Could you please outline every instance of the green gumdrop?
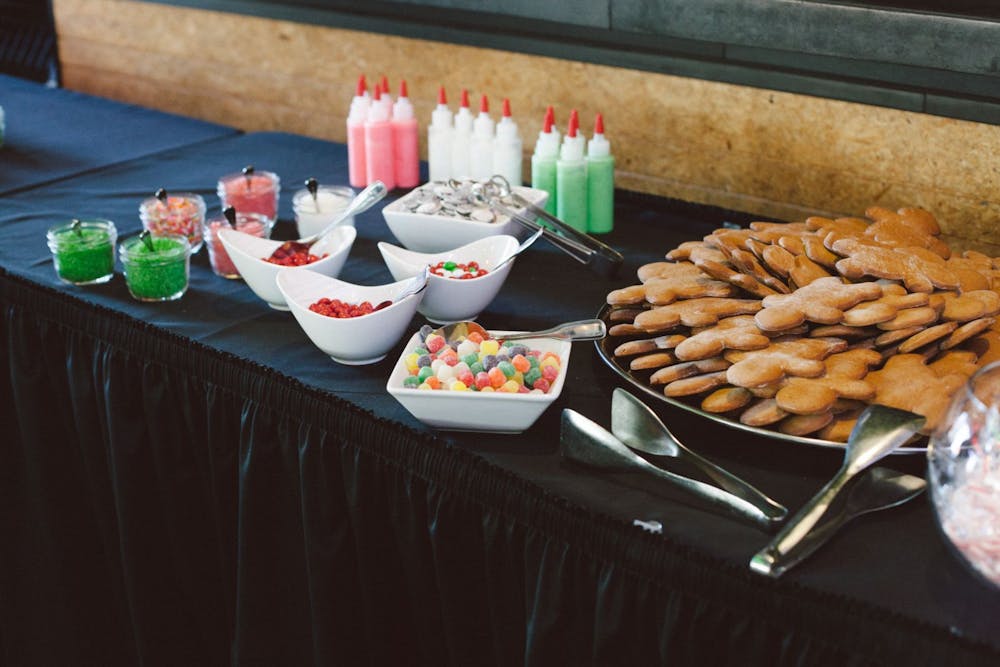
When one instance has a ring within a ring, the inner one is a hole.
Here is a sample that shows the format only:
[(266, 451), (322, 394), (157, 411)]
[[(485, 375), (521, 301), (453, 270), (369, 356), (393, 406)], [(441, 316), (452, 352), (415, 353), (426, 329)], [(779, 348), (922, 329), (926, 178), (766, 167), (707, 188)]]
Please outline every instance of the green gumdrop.
[(541, 371), (537, 367), (529, 370), (524, 376), (524, 383), (527, 387), (532, 388), (534, 384), (538, 379), (542, 377)]
[(435, 373), (430, 366), (425, 366), (421, 367), (416, 377), (419, 379), (419, 382), (422, 382)]

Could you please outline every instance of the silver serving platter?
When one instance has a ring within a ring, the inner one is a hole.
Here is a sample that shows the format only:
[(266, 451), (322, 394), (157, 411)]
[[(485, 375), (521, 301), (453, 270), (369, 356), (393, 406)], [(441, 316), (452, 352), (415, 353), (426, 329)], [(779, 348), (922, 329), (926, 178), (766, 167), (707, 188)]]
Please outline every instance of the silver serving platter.
[[(768, 439), (826, 448), (844, 450), (846, 443), (807, 437), (790, 435), (764, 428), (745, 425), (724, 415), (706, 412), (695, 405), (668, 396), (654, 389), (643, 381), (640, 376), (618, 362), (612, 353), (615, 346), (629, 338), (622, 336), (608, 336), (594, 343), (602, 360), (629, 385), (660, 402), (686, 411), (733, 429), (753, 434)], [(901, 454), (926, 453), (926, 446), (908, 446), (896, 449), (892, 454)], [(605, 304), (596, 316), (605, 322), (609, 328), (615, 323), (609, 320), (610, 306)]]

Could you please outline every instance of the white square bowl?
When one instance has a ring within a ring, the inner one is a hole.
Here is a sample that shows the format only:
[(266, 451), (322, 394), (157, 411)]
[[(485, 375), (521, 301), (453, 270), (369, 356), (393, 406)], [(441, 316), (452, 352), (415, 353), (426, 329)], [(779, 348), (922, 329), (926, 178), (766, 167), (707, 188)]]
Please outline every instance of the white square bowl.
[[(442, 252), (490, 236), (503, 234), (522, 238), (529, 229), (509, 218), (502, 222), (483, 222), (434, 214), (425, 214), (410, 212), (408, 206), (411, 197), (419, 197), (418, 191), (433, 186), (433, 182), (424, 185), (405, 196), (385, 206), (382, 211), (389, 229), (405, 248), (420, 252)], [(516, 185), (512, 190), (536, 206), (544, 207), (549, 195), (546, 191)]]
[(403, 387), (403, 381), (409, 375), (404, 358), (421, 342), (420, 333), (416, 332), (407, 343), (388, 380), (386, 388), (415, 418), (435, 429), (516, 434), (530, 428), (538, 418), (561, 394), (568, 368), (572, 346), (570, 342), (543, 338), (519, 340), (518, 343), (544, 352), (553, 352), (559, 355), (561, 362), (559, 375), (546, 394), (518, 394), (498, 392), (485, 393), (470, 391), (430, 390)]

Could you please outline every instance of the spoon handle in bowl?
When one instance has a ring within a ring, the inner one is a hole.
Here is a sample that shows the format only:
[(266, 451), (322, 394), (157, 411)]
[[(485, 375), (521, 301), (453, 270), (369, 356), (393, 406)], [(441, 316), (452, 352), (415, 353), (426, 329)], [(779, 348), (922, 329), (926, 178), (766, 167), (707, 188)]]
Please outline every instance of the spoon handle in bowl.
[(502, 336), (505, 340), (512, 340), (532, 338), (553, 338), (561, 340), (579, 341), (602, 340), (606, 334), (606, 324), (600, 319), (589, 319), (566, 323), (541, 331), (506, 334)]

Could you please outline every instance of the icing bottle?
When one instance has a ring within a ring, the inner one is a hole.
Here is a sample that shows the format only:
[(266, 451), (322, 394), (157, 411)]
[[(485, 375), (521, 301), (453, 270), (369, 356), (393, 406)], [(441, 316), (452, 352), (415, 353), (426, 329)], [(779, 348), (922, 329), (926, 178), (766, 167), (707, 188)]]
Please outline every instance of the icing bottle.
[(584, 155), (584, 138), (579, 132), (579, 122), (577, 110), (573, 109), (570, 116), (567, 133), (562, 142), (559, 158), (556, 165), (557, 216), (567, 224), (582, 232), (587, 232), (587, 165)]
[(549, 193), (545, 206), (545, 210), (553, 215), (557, 213), (556, 165), (559, 153), (559, 133), (554, 124), (554, 114), (553, 107), (548, 106), (544, 119), (543, 128), (539, 133), (531, 160), (531, 166), (532, 188), (543, 190)]
[(493, 175), (493, 160), (495, 123), (489, 114), (489, 105), (487, 96), (485, 94), (481, 96), (480, 111), (473, 124), (473, 129), (470, 146), (470, 169), (472, 178), (478, 180), (487, 180)]
[(377, 180), (384, 182), (387, 189), (392, 190), (395, 186), (393, 143), (392, 125), (389, 118), (389, 111), (381, 99), (381, 87), (377, 86), (364, 128), (366, 179), (369, 184)]
[(370, 99), (364, 74), (360, 74), (357, 85), (356, 93), (351, 102), (346, 124), (349, 168), (349, 184), (354, 187), (365, 187), (367, 183), (365, 157), (365, 133), (364, 126), (370, 105)]
[(429, 180), (434, 181), (445, 181), (451, 178), (451, 153), (452, 113), (448, 107), (445, 89), (442, 85), (438, 92), (438, 103), (432, 114), (431, 122), (428, 128), (428, 146)]
[(386, 107), (391, 116), (393, 101), (390, 92), (387, 76), (382, 75), (379, 84), (381, 91), (381, 101)]
[(468, 90), (463, 89), (461, 95), (461, 104), (454, 118), (454, 126), (452, 136), (452, 146), (451, 177), (460, 180), (471, 177), (470, 162), (470, 148), (473, 119), (469, 106)]
[(502, 108), (504, 113), (496, 127), (496, 135), (493, 154), (493, 174), (498, 174), (506, 178), (511, 186), (517, 186), (522, 185), (522, 164), (523, 160), (522, 141), (518, 131), (518, 126), (512, 117), (509, 99), (504, 98)]
[(401, 80), (399, 96), (393, 107), (392, 122), (392, 131), (395, 181), (398, 187), (407, 188), (413, 188), (419, 184), (418, 128), (412, 104), (408, 97), (406, 81)]
[(600, 234), (611, 232), (613, 228), (614, 208), (614, 158), (611, 153), (610, 142), (605, 138), (602, 115), (598, 113), (595, 120), (594, 136), (587, 144), (587, 169), (588, 217), (587, 232)]

